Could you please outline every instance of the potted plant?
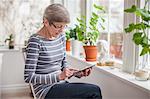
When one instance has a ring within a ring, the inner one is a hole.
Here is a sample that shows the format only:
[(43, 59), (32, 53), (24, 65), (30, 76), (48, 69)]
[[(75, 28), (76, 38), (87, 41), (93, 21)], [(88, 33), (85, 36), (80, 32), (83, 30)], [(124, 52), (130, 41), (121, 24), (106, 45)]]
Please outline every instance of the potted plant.
[(5, 44), (8, 40), (8, 43), (9, 49), (14, 49), (14, 35), (12, 34), (10, 34), (8, 38), (5, 39)]
[[(102, 22), (106, 21), (100, 16), (101, 15), (95, 12), (92, 12), (92, 16), (91, 16), (89, 21), (89, 25), (88, 27), (86, 26), (85, 25), (84, 17), (83, 19), (77, 19), (79, 23), (80, 27), (80, 32), (84, 32), (84, 37), (82, 41), (83, 41), (84, 45), (83, 47), (84, 47), (86, 57), (86, 61), (96, 61), (97, 59), (97, 48), (96, 44), (99, 37), (100, 33), (97, 26), (101, 19)], [(97, 12), (101, 13), (100, 12), (106, 13), (105, 12), (102, 6), (99, 6), (95, 4), (93, 5), (94, 7), (97, 11)], [(101, 28), (104, 29), (106, 29), (102, 26), (101, 22), (100, 24)]]
[[(141, 21), (136, 23), (131, 23), (125, 28), (125, 32), (128, 33), (133, 33), (133, 37), (132, 39), (134, 43), (138, 46), (141, 46), (142, 48), (142, 50), (140, 52), (140, 56), (142, 56), (142, 57), (147, 54), (150, 54), (150, 38), (147, 36), (150, 34), (146, 33), (150, 28), (150, 23), (149, 25), (150, 17), (150, 9), (148, 9), (145, 7), (149, 5), (147, 4), (150, 3), (150, 1), (149, 0), (145, 0), (145, 3), (143, 8), (138, 8), (137, 6), (133, 5), (131, 6), (133, 7), (124, 10), (125, 12), (134, 14), (138, 17), (139, 17)], [(135, 70), (135, 74), (134, 72), (136, 78), (138, 78), (138, 80), (148, 80), (146, 79), (149, 77), (145, 76), (149, 74), (144, 70), (144, 71), (142, 70), (144, 66), (143, 65), (141, 69), (139, 68), (139, 64), (136, 68), (140, 70)]]
[(78, 31), (80, 30), (78, 25), (75, 25), (75, 27), (70, 29), (70, 36), (72, 40), (71, 39), (71, 44), (72, 50), (71, 48), (72, 52), (72, 55), (78, 57), (79, 57), (82, 52), (81, 48), (82, 50), (81, 46), (82, 47), (80, 40), (81, 42), (83, 37), (84, 36), (79, 36), (82, 34)]
[(71, 46), (70, 41), (70, 31), (66, 31), (66, 51), (70, 51), (71, 50), (70, 47)]
[(138, 8), (138, 7), (134, 5), (130, 8), (124, 10), (125, 12), (130, 13), (134, 13), (136, 16), (141, 18), (141, 21), (137, 23), (131, 23), (128, 25), (129, 26), (125, 28), (125, 32), (128, 33), (133, 33), (133, 37), (132, 39), (135, 44), (142, 47), (142, 51), (140, 52), (140, 56), (147, 54), (150, 54), (150, 38), (148, 38), (148, 34), (146, 32), (149, 28), (150, 30), (149, 20), (150, 22), (150, 9), (146, 9), (146, 7), (148, 4), (149, 0), (146, 0), (144, 7), (145, 8)]

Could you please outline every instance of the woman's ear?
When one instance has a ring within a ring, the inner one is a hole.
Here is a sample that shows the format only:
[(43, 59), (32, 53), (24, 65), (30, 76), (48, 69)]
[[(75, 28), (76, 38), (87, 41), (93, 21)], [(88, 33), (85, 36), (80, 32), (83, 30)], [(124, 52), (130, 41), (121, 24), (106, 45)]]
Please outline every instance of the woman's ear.
[(47, 19), (45, 18), (43, 18), (43, 22), (44, 26), (48, 27), (49, 25), (49, 23)]

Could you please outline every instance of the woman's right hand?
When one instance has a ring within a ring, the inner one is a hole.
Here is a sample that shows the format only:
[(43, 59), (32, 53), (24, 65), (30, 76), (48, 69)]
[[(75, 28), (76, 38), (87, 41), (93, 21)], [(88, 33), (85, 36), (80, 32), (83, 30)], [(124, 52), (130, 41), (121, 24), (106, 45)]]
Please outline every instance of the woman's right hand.
[(59, 78), (61, 80), (63, 80), (71, 76), (71, 74), (72, 76), (74, 72), (68, 68), (64, 68), (62, 72), (60, 73)]

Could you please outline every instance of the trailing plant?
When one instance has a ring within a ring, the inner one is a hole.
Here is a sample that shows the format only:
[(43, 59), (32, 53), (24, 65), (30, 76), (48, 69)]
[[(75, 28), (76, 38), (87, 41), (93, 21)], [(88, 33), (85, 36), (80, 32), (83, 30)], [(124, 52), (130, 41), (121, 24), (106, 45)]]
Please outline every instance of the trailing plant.
[(150, 17), (150, 9), (146, 9), (146, 7), (148, 4), (149, 2), (150, 4), (150, 0), (146, 0), (144, 7), (145, 8), (138, 8), (137, 6), (133, 5), (131, 6), (133, 7), (123, 10), (128, 13), (132, 13), (134, 14), (141, 19), (141, 21), (137, 23), (131, 23), (128, 25), (129, 26), (125, 28), (125, 32), (128, 33), (133, 33), (133, 37), (132, 39), (135, 44), (139, 46), (142, 46), (142, 51), (140, 52), (140, 56), (147, 54), (150, 54), (150, 38), (147, 36), (150, 35), (146, 32), (150, 29), (150, 23), (149, 25)]

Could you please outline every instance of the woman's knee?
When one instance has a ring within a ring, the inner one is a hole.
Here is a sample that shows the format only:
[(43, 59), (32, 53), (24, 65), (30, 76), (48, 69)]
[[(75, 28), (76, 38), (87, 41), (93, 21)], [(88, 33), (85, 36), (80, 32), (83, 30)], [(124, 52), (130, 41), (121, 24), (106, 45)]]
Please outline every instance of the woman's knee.
[(93, 96), (98, 98), (95, 99), (99, 98), (97, 99), (102, 99), (102, 96), (100, 87), (96, 85), (91, 85), (90, 91), (91, 91), (92, 94), (93, 92)]

